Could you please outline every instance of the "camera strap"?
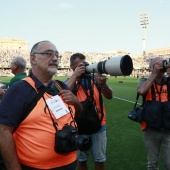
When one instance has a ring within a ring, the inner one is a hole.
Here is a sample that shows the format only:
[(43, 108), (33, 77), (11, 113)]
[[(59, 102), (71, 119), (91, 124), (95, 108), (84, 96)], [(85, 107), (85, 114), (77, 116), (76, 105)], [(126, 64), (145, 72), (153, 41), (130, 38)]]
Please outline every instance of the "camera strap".
[[(103, 111), (103, 101), (101, 91), (100, 87), (99, 89), (97, 85), (95, 82), (94, 74), (94, 70), (93, 68), (93, 73), (92, 80), (91, 79), (88, 79), (90, 85), (91, 85), (90, 90), (89, 88), (90, 92), (90, 96), (91, 98), (95, 103), (96, 106), (96, 102), (94, 98), (94, 86), (95, 84), (98, 90), (99, 95), (100, 109), (97, 109), (100, 114), (101, 112), (101, 122), (104, 116)], [(92, 82), (92, 86), (91, 84), (91, 80)]]
[[(164, 80), (162, 78), (160, 90), (159, 92), (156, 82), (154, 82), (154, 85), (158, 95), (159, 95), (159, 101), (161, 101), (161, 95), (162, 91), (163, 83)], [(155, 100), (156, 99), (154, 87), (153, 86), (151, 87), (152, 97), (155, 97), (153, 99)]]
[(14, 133), (23, 120), (26, 118), (36, 105), (39, 100), (43, 95), (45, 91), (45, 87), (41, 87), (38, 92), (37, 94), (33, 99), (26, 109), (25, 113), (23, 115), (20, 120), (18, 125), (16, 125), (18, 126), (14, 128), (13, 133)]
[[(56, 131), (58, 131), (58, 127), (57, 129), (58, 124), (59, 123), (55, 122), (51, 112), (51, 110), (50, 110), (45, 98), (44, 97), (43, 95), (43, 99), (45, 103), (44, 113), (45, 112), (46, 114), (46, 108), (48, 110), (50, 117), (52, 121), (54, 127)], [(68, 104), (68, 108), (70, 112), (71, 118), (72, 116), (72, 122), (71, 120), (70, 124), (70, 126), (73, 122), (76, 129), (77, 128), (76, 123), (74, 119), (72, 110), (70, 106)], [(55, 81), (55, 87), (59, 90), (57, 91), (62, 91), (60, 90), (65, 89), (63, 85), (62, 87), (62, 84), (57, 81)]]
[[(45, 105), (44, 111), (46, 114), (46, 108), (48, 110), (50, 117), (52, 121), (54, 127), (56, 131), (58, 131), (58, 127), (57, 129), (58, 124), (59, 123), (55, 122), (50, 109), (49, 110), (49, 106), (48, 106), (46, 101), (43, 95), (43, 100), (44, 100), (46, 107)], [(72, 116), (72, 122), (71, 120), (70, 125), (73, 123), (74, 123), (74, 127), (77, 128), (77, 126), (72, 113), (73, 113), (71, 108), (68, 104), (68, 108), (70, 112), (71, 118)]]
[[(55, 83), (56, 88), (60, 91), (63, 89), (65, 89), (65, 85), (64, 87), (63, 84), (56, 80)], [(74, 127), (77, 128), (77, 126), (75, 120), (73, 116), (73, 113), (71, 108), (68, 104), (68, 108), (70, 112), (71, 118), (72, 116), (72, 122), (71, 120), (70, 124), (73, 123), (74, 123)]]
[[(77, 89), (74, 92), (75, 96), (77, 92), (80, 86), (81, 86), (83, 90), (87, 97), (88, 98), (90, 98), (90, 100), (96, 107), (96, 102), (94, 98), (94, 86), (95, 84), (98, 90), (99, 94), (100, 109), (96, 109), (99, 110), (97, 111), (101, 113), (101, 120), (102, 120), (104, 116), (103, 109), (103, 101), (101, 93), (101, 89), (99, 88), (98, 87), (95, 83), (94, 76), (94, 72), (93, 74), (93, 78), (89, 77), (84, 77), (83, 81), (84, 83), (83, 85), (82, 80), (82, 79), (79, 80), (75, 89)], [(90, 92), (90, 96), (87, 92), (88, 88)]]
[(57, 126), (58, 126), (57, 122), (55, 122), (53, 118), (50, 110), (44, 97), (43, 95), (43, 101), (44, 99), (45, 105), (44, 112), (47, 113), (46, 110), (47, 109), (49, 113), (51, 119), (54, 127), (57, 132), (58, 130)]

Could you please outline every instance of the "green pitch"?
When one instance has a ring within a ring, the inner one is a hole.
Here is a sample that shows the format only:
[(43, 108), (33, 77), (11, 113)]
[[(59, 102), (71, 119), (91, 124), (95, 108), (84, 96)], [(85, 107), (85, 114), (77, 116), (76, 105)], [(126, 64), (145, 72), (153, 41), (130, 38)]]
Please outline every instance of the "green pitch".
[[(133, 122), (127, 118), (128, 113), (132, 108), (134, 104), (131, 102), (134, 102), (136, 97), (136, 92), (137, 86), (139, 79), (132, 77), (121, 77), (114, 78), (116, 77), (108, 77), (108, 83), (110, 87), (112, 87), (114, 96), (112, 100), (108, 100), (104, 99), (105, 106), (107, 111), (107, 151), (106, 170), (143, 170), (147, 169), (147, 165), (146, 154), (143, 142), (143, 136), (139, 123)], [(92, 159), (90, 156), (89, 163), (89, 170), (94, 170), (93, 166), (94, 164)], [(0, 82), (8, 82), (11, 77), (0, 77)], [(58, 79), (62, 81), (68, 77), (54, 77), (54, 79)], [(160, 170), (163, 170), (162, 162), (161, 160), (160, 166)]]

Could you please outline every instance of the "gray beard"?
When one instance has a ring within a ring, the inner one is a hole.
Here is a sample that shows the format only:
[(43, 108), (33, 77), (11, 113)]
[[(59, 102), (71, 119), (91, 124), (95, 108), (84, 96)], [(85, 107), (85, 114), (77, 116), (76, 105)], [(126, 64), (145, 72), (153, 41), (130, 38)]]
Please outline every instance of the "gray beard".
[(48, 74), (52, 76), (53, 76), (57, 73), (57, 69), (55, 68), (49, 68), (48, 70)]

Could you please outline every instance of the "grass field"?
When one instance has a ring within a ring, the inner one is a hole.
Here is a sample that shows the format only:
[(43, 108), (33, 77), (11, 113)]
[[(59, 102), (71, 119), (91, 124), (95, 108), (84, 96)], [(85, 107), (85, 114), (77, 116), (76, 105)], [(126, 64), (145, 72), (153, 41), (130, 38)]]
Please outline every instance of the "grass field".
[[(146, 170), (147, 163), (145, 150), (144, 146), (143, 141), (142, 131), (140, 129), (140, 125), (137, 123), (132, 121), (127, 118), (128, 113), (132, 108), (134, 104), (127, 101), (135, 101), (136, 96), (136, 92), (137, 86), (139, 79), (131, 77), (121, 77), (114, 78), (116, 77), (109, 77), (108, 82), (109, 86), (112, 87), (114, 97), (125, 99), (125, 100), (114, 98), (112, 100), (108, 100), (104, 99), (105, 106), (107, 111), (107, 151), (106, 170)], [(0, 77), (0, 82), (8, 82), (11, 77)], [(89, 170), (93, 170), (93, 161), (90, 157), (89, 162)], [(65, 80), (67, 77), (56, 77), (60, 80)], [(162, 161), (160, 164), (160, 170), (163, 170), (162, 165)], [(122, 81), (122, 83), (119, 82)]]

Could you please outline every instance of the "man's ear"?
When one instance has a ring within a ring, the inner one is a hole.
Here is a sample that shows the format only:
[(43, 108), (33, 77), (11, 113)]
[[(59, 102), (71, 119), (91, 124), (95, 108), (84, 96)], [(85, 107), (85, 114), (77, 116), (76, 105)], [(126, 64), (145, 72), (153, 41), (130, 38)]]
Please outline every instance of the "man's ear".
[(18, 64), (16, 63), (14, 63), (14, 68), (17, 69), (18, 68)]
[(36, 55), (35, 54), (31, 54), (30, 56), (30, 60), (31, 64), (36, 65), (37, 61), (36, 60)]
[(70, 67), (73, 71), (74, 68), (72, 64), (70, 64)]

